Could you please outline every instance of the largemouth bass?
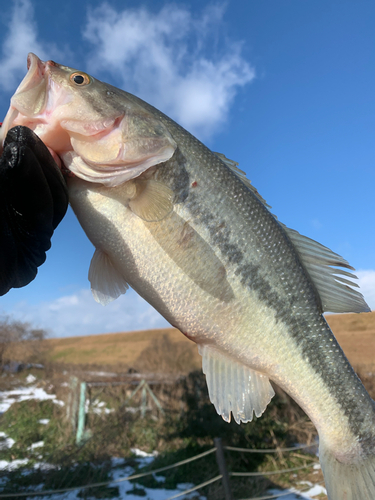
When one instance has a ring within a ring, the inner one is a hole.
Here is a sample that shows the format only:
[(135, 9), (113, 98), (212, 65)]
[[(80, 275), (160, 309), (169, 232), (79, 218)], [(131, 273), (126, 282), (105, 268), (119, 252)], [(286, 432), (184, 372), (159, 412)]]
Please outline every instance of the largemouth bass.
[(68, 177), (70, 203), (88, 237), (96, 249), (88, 272), (94, 298), (103, 304), (115, 299), (130, 285), (171, 323), (198, 345), (212, 403), (223, 419), (247, 422), (262, 414), (273, 395), (270, 378), (293, 397), (313, 421), (319, 433), (319, 455), (330, 500), (375, 500), (375, 405), (351, 367), (323, 316), (323, 311), (360, 312), (369, 310), (361, 294), (355, 290), (350, 266), (343, 258), (316, 242), (284, 226), (271, 213), (265, 201), (230, 160), (211, 151), (167, 116), (135, 96), (95, 79), (87, 74), (50, 61), (43, 62), (31, 53), (28, 58), (28, 72), (14, 95), (2, 129), (3, 135), (13, 125), (25, 125), (33, 129), (72, 175)]

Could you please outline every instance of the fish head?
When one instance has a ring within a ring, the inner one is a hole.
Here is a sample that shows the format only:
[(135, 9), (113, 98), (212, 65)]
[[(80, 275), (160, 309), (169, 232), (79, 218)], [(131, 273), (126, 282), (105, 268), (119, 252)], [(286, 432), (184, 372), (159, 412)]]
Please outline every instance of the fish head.
[(0, 130), (1, 145), (9, 129), (18, 125), (27, 126), (36, 133), (65, 168), (84, 180), (101, 183), (108, 186), (115, 186), (135, 177), (154, 165), (164, 162), (171, 158), (177, 146), (167, 129), (151, 112), (129, 98), (128, 94), (96, 79), (84, 72), (62, 65), (50, 60), (43, 63), (35, 54), (30, 53), (27, 60), (28, 72), (12, 97), (10, 107)]

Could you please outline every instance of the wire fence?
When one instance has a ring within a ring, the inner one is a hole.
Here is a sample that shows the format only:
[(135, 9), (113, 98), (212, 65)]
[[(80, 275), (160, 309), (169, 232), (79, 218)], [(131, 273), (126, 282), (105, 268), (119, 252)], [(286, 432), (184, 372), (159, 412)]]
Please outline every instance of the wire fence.
[[(222, 480), (225, 493), (226, 500), (233, 500), (231, 490), (229, 479), (231, 477), (265, 477), (278, 474), (282, 474), (312, 468), (319, 463), (315, 460), (311, 459), (311, 463), (302, 466), (271, 471), (251, 472), (227, 472), (223, 450), (245, 453), (281, 453), (311, 448), (316, 448), (316, 444), (308, 445), (303, 445), (286, 448), (264, 449), (254, 449), (240, 448), (222, 445), (221, 438), (215, 438), (215, 447), (189, 458), (164, 467), (157, 468), (147, 472), (130, 475), (122, 478), (98, 482), (91, 483), (79, 486), (75, 486), (50, 490), (42, 490), (0, 494), (0, 498), (5, 498), (46, 496), (57, 494), (66, 493), (77, 490), (107, 486), (142, 478), (156, 474), (175, 468), (179, 467), (207, 456), (215, 452), (220, 474), (197, 485), (165, 499), (166, 500), (173, 500), (201, 489), (215, 482)], [(289, 495), (294, 491), (288, 490), (287, 492), (274, 495), (249, 498), (240, 500), (266, 500)]]
[(229, 446), (224, 446), (224, 449), (231, 451), (243, 452), (252, 453), (278, 453), (283, 452), (296, 451), (308, 448), (316, 448), (318, 444), (307, 444), (303, 445), (299, 445), (294, 447), (284, 448), (262, 449), (241, 448)]

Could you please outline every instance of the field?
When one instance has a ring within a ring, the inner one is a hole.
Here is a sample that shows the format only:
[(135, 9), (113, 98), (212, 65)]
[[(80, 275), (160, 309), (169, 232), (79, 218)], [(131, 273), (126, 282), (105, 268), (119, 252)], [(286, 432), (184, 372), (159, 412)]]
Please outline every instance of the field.
[[(195, 345), (176, 329), (172, 328), (96, 335), (90, 336), (49, 339), (44, 340), (43, 347), (47, 362), (72, 365), (95, 366), (103, 366), (125, 370), (131, 368), (144, 371), (154, 371), (166, 373), (177, 370), (187, 373), (200, 367), (200, 358)], [(175, 367), (179, 360), (181, 366)], [(168, 367), (168, 360), (173, 366)], [(151, 358), (156, 359), (154, 364)]]
[(335, 335), (353, 367), (361, 371), (373, 368), (375, 372), (375, 311), (370, 313), (354, 314), (327, 315), (327, 320)]
[[(51, 362), (65, 364), (105, 366), (140, 369), (161, 372), (172, 372), (179, 371), (186, 373), (200, 368), (201, 360), (195, 344), (174, 328), (123, 333), (116, 333), (90, 336), (49, 339), (44, 341), (45, 359)], [(369, 370), (374, 365), (375, 345), (375, 311), (367, 314), (349, 314), (327, 315), (327, 320), (350, 362), (356, 369)]]
[[(3, 493), (13, 494), (36, 488), (52, 489), (77, 486), (73, 498), (78, 500), (88, 494), (94, 498), (121, 497), (118, 484), (85, 490), (78, 486), (97, 481), (107, 481), (125, 468), (139, 471), (134, 455), (135, 448), (149, 453), (157, 450), (159, 455), (150, 465), (151, 469), (162, 467), (188, 458), (211, 448), (215, 437), (220, 436), (225, 444), (242, 448), (277, 448), (277, 454), (255, 455), (226, 453), (228, 470), (244, 472), (254, 471), (271, 472), (292, 469), (286, 473), (264, 478), (231, 478), (233, 498), (258, 498), (269, 488), (279, 489), (294, 487), (303, 491), (307, 485), (323, 485), (323, 478), (314, 451), (280, 452), (284, 447), (314, 443), (316, 438), (315, 428), (302, 411), (284, 392), (275, 387), (276, 394), (263, 416), (254, 423), (242, 424), (226, 423), (216, 413), (208, 398), (205, 378), (201, 370), (201, 360), (195, 345), (176, 329), (165, 329), (64, 338), (53, 338), (42, 341), (30, 357), (30, 343), (14, 346), (11, 359), (44, 363), (45, 370), (33, 368), (14, 374), (4, 372), (0, 380), (0, 402), (10, 405), (0, 417), (0, 464), (22, 464), (25, 469), (5, 470), (0, 475)], [(359, 373), (371, 395), (375, 397), (375, 312), (365, 314), (328, 315), (327, 319), (350, 361)], [(169, 497), (179, 484), (199, 484), (218, 473), (214, 455), (210, 455), (206, 461), (163, 473), (163, 485), (167, 490), (163, 497)], [(160, 483), (155, 478), (140, 480), (123, 488), (122, 495), (146, 496), (151, 500), (159, 494)], [(76, 442), (78, 406), (81, 381), (87, 381), (84, 442)], [(133, 396), (134, 389), (143, 377), (147, 380), (163, 411), (148, 397), (143, 416), (141, 411), (147, 395), (141, 391)], [(199, 490), (209, 500), (225, 500), (221, 482)], [(327, 500), (327, 496), (320, 491), (309, 498)], [(29, 400), (26, 392), (40, 394)], [(117, 471), (115, 463), (122, 460), (121, 470)], [(290, 495), (295, 500), (301, 497)]]

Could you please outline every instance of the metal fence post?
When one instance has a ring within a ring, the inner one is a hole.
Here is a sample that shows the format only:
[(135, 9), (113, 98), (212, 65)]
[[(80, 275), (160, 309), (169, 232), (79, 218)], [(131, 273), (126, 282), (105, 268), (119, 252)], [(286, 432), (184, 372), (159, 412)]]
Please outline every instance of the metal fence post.
[(76, 443), (79, 445), (83, 439), (84, 435), (85, 421), (85, 413), (86, 391), (86, 382), (82, 382), (80, 388), (80, 398), (78, 416), (78, 422), (76, 438)]
[(216, 449), (216, 458), (218, 465), (220, 473), (222, 476), (222, 481), (224, 489), (225, 497), (226, 500), (233, 500), (230, 484), (228, 470), (227, 470), (223, 447), (221, 438), (214, 438), (214, 442)]

